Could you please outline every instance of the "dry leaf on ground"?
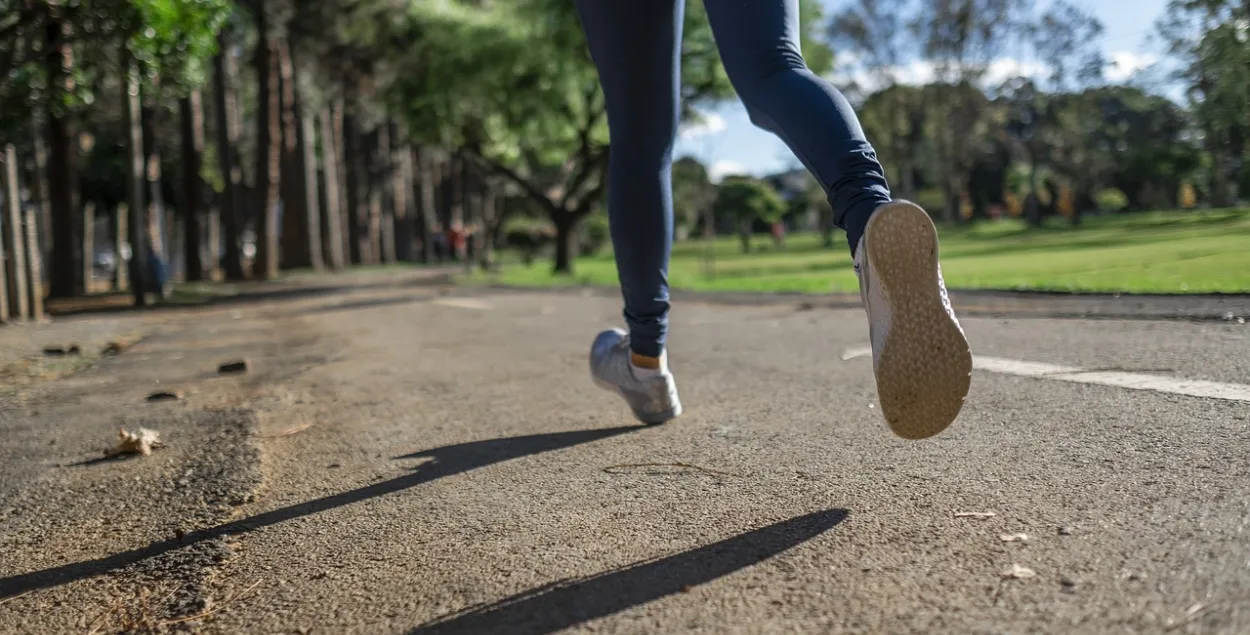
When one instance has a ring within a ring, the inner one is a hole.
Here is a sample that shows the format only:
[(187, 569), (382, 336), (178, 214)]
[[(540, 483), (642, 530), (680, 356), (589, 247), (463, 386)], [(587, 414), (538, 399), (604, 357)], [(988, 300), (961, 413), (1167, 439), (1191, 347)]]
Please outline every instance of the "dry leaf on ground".
[(140, 427), (134, 433), (123, 429), (119, 429), (119, 440), (116, 446), (106, 451), (106, 456), (115, 456), (127, 454), (138, 454), (146, 456), (151, 454), (153, 449), (164, 447), (165, 443), (160, 440), (160, 432)]
[(1028, 579), (1036, 576), (1036, 572), (1030, 569), (1016, 564), (1014, 564), (1001, 574), (1003, 578), (1010, 579)]
[(1013, 542), (1026, 542), (1029, 538), (1025, 533), (1016, 533), (1014, 534), (1000, 534), (1000, 541), (1010, 543)]

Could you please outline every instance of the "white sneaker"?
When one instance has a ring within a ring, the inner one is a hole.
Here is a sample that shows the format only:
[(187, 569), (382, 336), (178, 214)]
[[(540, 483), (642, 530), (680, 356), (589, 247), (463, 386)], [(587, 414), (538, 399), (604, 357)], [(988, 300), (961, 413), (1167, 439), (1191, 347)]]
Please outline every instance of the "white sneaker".
[(938, 434), (954, 421), (961, 409), (970, 386), (972, 358), (966, 338), (950, 304), (940, 269), (936, 228), (925, 211), (911, 202), (895, 201), (879, 207), (869, 221), (855, 253), (855, 262), (863, 303), (868, 314), (878, 395), (883, 415), (893, 432), (906, 439), (922, 439)]
[(592, 345), (589, 357), (591, 375), (596, 384), (603, 389), (615, 392), (625, 399), (638, 420), (647, 424), (661, 424), (680, 416), (682, 410), (674, 379), (666, 364), (662, 364), (662, 371), (654, 376), (641, 378), (636, 375), (630, 361), (629, 336), (618, 328), (599, 333)]

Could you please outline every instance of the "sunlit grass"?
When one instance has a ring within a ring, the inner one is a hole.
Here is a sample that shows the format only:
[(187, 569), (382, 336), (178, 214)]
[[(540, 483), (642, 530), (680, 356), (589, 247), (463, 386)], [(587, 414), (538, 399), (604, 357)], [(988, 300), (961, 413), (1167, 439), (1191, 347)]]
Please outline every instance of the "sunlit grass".
[[(1148, 293), (1250, 292), (1250, 210), (1163, 212), (1089, 218), (1080, 228), (1059, 220), (1033, 231), (1013, 219), (942, 230), (942, 261), (944, 275), (950, 288)], [(796, 292), (857, 292), (857, 282), (844, 238), (839, 235), (835, 249), (822, 249), (818, 235), (788, 236), (784, 248), (774, 248), (767, 236), (756, 236), (754, 252), (742, 255), (736, 238), (722, 237), (710, 246), (698, 240), (677, 244), (669, 272), (673, 288), (700, 291)], [(611, 252), (576, 260), (574, 276), (553, 276), (549, 261), (541, 260), (530, 266), (514, 264), (489, 277), (479, 276), (473, 280), (534, 287), (565, 285), (616, 285), (617, 276)]]

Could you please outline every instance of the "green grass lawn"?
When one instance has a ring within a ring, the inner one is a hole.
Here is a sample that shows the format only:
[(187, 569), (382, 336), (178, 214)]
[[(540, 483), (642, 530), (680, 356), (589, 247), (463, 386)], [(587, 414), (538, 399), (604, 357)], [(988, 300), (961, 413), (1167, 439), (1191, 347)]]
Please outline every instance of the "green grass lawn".
[[(991, 221), (942, 231), (942, 266), (947, 285), (954, 289), (986, 289), (1161, 293), (1250, 292), (1250, 210), (1209, 211), (1161, 212), (1088, 218), (1078, 229), (1059, 219), (1043, 228), (1030, 230), (1016, 220)], [(767, 235), (756, 236), (752, 253), (742, 255), (737, 238), (727, 237), (716, 240), (710, 250), (706, 242), (694, 240), (675, 245), (669, 280), (673, 288), (697, 291), (800, 292), (857, 292), (857, 283), (843, 235), (838, 237), (836, 249), (823, 249), (816, 235), (790, 235), (782, 249), (775, 248)], [(510, 264), (494, 275), (474, 277), (473, 281), (535, 287), (566, 285), (616, 285), (617, 277), (611, 252), (576, 260), (574, 276), (554, 276), (546, 259), (529, 266)], [(712, 273), (707, 273), (707, 254), (712, 254)]]

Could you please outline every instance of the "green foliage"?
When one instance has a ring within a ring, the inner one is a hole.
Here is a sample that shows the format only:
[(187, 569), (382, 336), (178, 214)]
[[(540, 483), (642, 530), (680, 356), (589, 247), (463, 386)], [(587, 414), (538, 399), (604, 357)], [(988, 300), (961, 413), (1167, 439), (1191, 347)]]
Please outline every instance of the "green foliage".
[[(464, 148), (527, 178), (536, 190), (546, 191), (554, 183), (585, 170), (588, 166), (567, 164), (601, 161), (608, 139), (603, 99), (574, 4), (565, 0), (520, 0), (481, 7), (450, 3), (415, 3), (404, 28), (413, 35), (411, 46), (402, 53), (389, 101), (403, 114), (414, 137), (426, 142)], [(683, 104), (689, 117), (697, 106), (717, 102), (732, 94), (701, 3), (691, 3), (686, 13), (683, 47)], [(827, 69), (832, 61), (827, 49), (814, 38), (805, 38), (813, 70)], [(804, 15), (811, 17), (810, 28), (819, 18), (819, 5), (813, 0), (803, 0)], [(590, 191), (602, 177), (601, 169), (582, 185)]]
[(606, 213), (600, 212), (589, 216), (582, 222), (582, 239), (579, 243), (579, 248), (582, 256), (591, 255), (600, 251), (610, 242), (609, 222)]
[(130, 0), (136, 12), (139, 26), (130, 33), (127, 43), (130, 53), (152, 75), (159, 76), (162, 86), (173, 85), (177, 94), (184, 94), (187, 89), (197, 87), (206, 82), (210, 59), (217, 49), (217, 34), (231, 14), (232, 4), (226, 0)]
[(1105, 188), (1098, 191), (1095, 195), (1095, 202), (1100, 210), (1111, 211), (1121, 211), (1128, 205), (1128, 197), (1120, 190), (1116, 188)]
[[(1175, 77), (1187, 86), (1191, 112), (1202, 131), (1202, 143), (1212, 163), (1207, 189), (1214, 205), (1226, 204), (1230, 199), (1229, 182), (1236, 182), (1237, 176), (1229, 174), (1228, 160), (1244, 159), (1244, 139), (1250, 137), (1250, 34), (1245, 26), (1250, 20), (1250, 3), (1228, 0), (1172, 0), (1157, 26), (1160, 35), (1180, 65)], [(1242, 181), (1250, 171), (1240, 167)]]
[(719, 186), (714, 206), (716, 213), (732, 217), (744, 223), (756, 221), (771, 223), (779, 221), (788, 209), (786, 203), (776, 191), (764, 181), (753, 177), (733, 176), (725, 179)]
[(694, 157), (683, 157), (674, 163), (672, 172), (675, 225), (688, 228), (694, 227), (703, 213), (714, 200), (716, 195), (716, 187), (709, 179), (706, 168)]

